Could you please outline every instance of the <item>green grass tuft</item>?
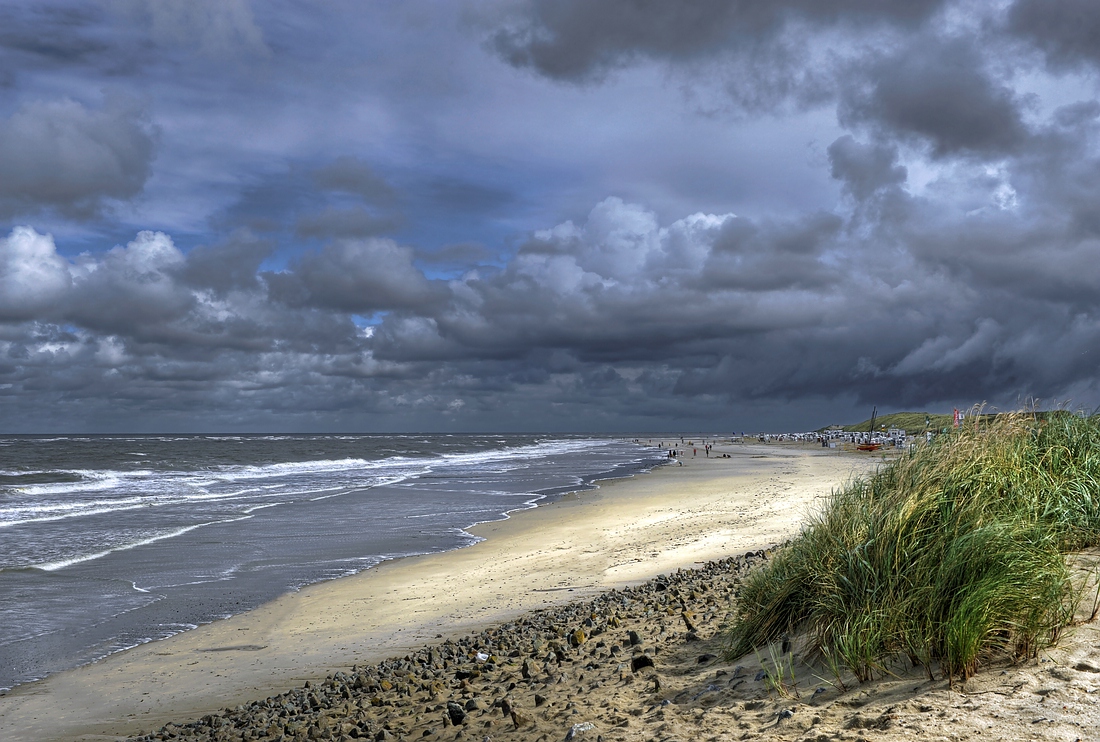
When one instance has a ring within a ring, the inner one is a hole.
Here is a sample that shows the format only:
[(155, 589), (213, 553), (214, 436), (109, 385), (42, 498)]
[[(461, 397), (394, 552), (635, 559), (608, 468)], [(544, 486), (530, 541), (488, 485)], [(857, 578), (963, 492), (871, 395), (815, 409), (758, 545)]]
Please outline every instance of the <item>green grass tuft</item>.
[(974, 418), (968, 424), (834, 493), (823, 510), (812, 517), (801, 535), (743, 583), (728, 640), (728, 655), (738, 657), (764, 646), (786, 633), (802, 632), (830, 666), (846, 666), (861, 682), (885, 671), (901, 656), (925, 667), (930, 677), (936, 665), (946, 678), (970, 677), (983, 659), (999, 652), (1029, 658), (1056, 640), (1062, 628), (1071, 622), (1081, 592), (1064, 557), (1071, 551), (1100, 544), (1100, 417), (1083, 418), (1066, 413), (1038, 415), (1018, 413)]

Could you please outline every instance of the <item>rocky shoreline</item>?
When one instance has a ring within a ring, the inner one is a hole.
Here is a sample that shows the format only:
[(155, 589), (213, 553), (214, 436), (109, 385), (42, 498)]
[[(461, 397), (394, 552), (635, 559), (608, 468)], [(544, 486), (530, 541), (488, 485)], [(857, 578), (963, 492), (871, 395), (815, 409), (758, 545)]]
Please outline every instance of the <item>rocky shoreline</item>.
[[(726, 620), (742, 575), (769, 555), (761, 550), (660, 576), (637, 586), (607, 592), (590, 599), (530, 613), (517, 620), (455, 641), (450, 640), (368, 667), (356, 667), (283, 694), (225, 710), (188, 723), (171, 724), (134, 740), (426, 740), (483, 740), (500, 736), (510, 739), (553, 740), (570, 739), (613, 740), (637, 737), (666, 738), (663, 708), (691, 697), (693, 703), (721, 687), (753, 682), (753, 676), (721, 664), (719, 630)], [(710, 683), (701, 689), (677, 689), (673, 678), (685, 663), (694, 669), (714, 666)]]
[(714, 742), (747, 739), (788, 740), (792, 742), (862, 742), (877, 738), (947, 742), (983, 737), (1020, 742), (1031, 739), (1088, 740), (1100, 725), (1100, 626), (1093, 621), (1068, 629), (1058, 646), (1036, 660), (1021, 663), (993, 662), (966, 683), (949, 684), (900, 665), (863, 685), (805, 661), (797, 647), (778, 646), (733, 663), (722, 660), (723, 636), (741, 580), (749, 570), (769, 559), (773, 548), (710, 562), (571, 603), (525, 614), (520, 618), (456, 640), (443, 640), (403, 656), (333, 674), (324, 680), (185, 723), (175, 723), (131, 740), (177, 740), (194, 742), (356, 740), (495, 742), (633, 742)]

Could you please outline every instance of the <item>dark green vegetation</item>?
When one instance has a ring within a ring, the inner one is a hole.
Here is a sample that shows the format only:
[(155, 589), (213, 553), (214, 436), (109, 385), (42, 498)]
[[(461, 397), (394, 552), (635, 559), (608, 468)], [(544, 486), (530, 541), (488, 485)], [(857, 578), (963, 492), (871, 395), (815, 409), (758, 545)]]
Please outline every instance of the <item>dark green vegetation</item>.
[(930, 677), (936, 665), (946, 678), (969, 677), (983, 660), (996, 656), (1031, 657), (1057, 640), (1060, 631), (1072, 621), (1084, 588), (1084, 577), (1066, 564), (1069, 553), (1100, 544), (1100, 417), (1082, 418), (1063, 412), (1041, 416), (1021, 413), (979, 418), (834, 493), (822, 511), (812, 517), (802, 534), (744, 582), (729, 635), (729, 654), (735, 658), (780, 639), (785, 634), (806, 636), (810, 650), (819, 653), (830, 668), (848, 668), (861, 682), (906, 658), (925, 667)]
[[(907, 434), (914, 435), (930, 430), (936, 432), (953, 427), (953, 414), (931, 414), (924, 412), (901, 412), (879, 416), (875, 420), (876, 431), (891, 428), (899, 428), (905, 430)], [(869, 419), (856, 424), (843, 426), (842, 429), (846, 432), (868, 432), (868, 427), (871, 421)]]

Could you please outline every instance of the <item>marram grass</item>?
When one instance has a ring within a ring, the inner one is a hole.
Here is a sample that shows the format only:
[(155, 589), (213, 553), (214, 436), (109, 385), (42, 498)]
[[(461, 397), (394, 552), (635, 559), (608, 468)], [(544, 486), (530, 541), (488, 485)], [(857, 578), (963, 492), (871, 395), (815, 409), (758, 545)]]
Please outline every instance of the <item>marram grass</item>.
[(1022, 413), (984, 418), (914, 450), (865, 479), (856, 480), (834, 494), (797, 537), (742, 585), (728, 639), (728, 655), (736, 658), (788, 635), (803, 634), (831, 667), (847, 667), (860, 682), (886, 670), (888, 663), (904, 657), (925, 667), (930, 677), (937, 666), (946, 678), (970, 677), (983, 659), (999, 653), (1026, 659), (1052, 643), (1072, 620), (1082, 589), (1066, 562), (1067, 553), (1100, 544), (1100, 417), (1082, 418), (1065, 412), (1040, 416)]

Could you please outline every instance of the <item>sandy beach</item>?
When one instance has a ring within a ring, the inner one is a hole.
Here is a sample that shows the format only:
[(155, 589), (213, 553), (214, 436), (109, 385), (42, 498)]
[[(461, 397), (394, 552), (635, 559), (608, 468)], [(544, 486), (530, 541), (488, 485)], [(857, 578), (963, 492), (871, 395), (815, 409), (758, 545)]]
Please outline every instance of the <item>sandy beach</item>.
[(776, 543), (796, 533), (805, 512), (832, 489), (877, 460), (808, 446), (752, 445), (721, 446), (712, 458), (688, 455), (681, 466), (671, 465), (631, 479), (604, 481), (598, 489), (576, 494), (471, 530), (485, 540), (459, 551), (392, 561), (353, 577), (315, 585), (285, 596), (258, 609), (17, 688), (0, 699), (0, 740), (71, 740), (116, 739), (283, 691), (360, 663), (370, 663), (515, 617), (525, 612), (636, 583), (662, 573)]

